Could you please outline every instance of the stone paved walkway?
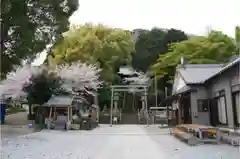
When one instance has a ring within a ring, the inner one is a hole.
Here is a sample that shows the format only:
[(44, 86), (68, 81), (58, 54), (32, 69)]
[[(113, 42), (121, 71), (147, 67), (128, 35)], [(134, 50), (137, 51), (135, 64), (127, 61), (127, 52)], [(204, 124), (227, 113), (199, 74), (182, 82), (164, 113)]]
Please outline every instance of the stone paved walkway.
[(111, 127), (108, 125), (101, 125), (100, 127), (92, 131), (71, 131), (67, 132), (61, 131), (50, 131), (46, 130), (28, 135), (9, 139), (2, 140), (3, 146), (1, 159), (22, 159), (26, 158), (31, 159), (114, 159), (181, 159), (234, 159), (238, 159), (240, 155), (239, 148), (231, 147), (227, 145), (203, 145), (194, 147), (190, 147), (166, 133), (170, 132), (166, 129), (160, 129), (152, 126), (148, 128), (142, 125), (119, 125)]

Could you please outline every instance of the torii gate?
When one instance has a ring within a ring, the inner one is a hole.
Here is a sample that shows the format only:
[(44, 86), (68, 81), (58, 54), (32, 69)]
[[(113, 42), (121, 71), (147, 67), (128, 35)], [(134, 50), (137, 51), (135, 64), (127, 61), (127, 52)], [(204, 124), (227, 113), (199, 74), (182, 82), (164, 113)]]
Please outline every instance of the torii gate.
[(147, 122), (146, 124), (148, 125), (148, 120), (147, 116), (148, 117), (147, 97), (147, 93), (149, 86), (150, 85), (141, 85), (131, 84), (129, 85), (112, 85), (111, 88), (111, 100), (110, 117), (110, 126), (112, 126), (113, 122), (113, 109), (116, 109), (116, 104), (114, 107), (114, 93), (117, 92), (127, 92), (131, 89), (133, 89), (137, 92), (141, 92), (145, 94), (143, 94), (142, 103), (142, 110), (144, 110), (144, 115), (147, 119)]

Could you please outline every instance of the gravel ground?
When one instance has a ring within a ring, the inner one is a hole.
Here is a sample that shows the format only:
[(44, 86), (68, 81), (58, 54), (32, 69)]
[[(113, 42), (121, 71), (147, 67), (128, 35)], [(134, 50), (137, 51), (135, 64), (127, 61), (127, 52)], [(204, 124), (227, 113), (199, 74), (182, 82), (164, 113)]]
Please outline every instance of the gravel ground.
[(30, 129), (25, 125), (1, 125), (0, 132), (1, 139), (11, 138), (24, 135), (32, 133), (36, 131), (37, 130), (32, 129), (34, 128)]
[(28, 125), (28, 124), (33, 122), (34, 121), (27, 120), (27, 114), (28, 116), (27, 111), (26, 109), (26, 112), (20, 112), (13, 114), (6, 115), (5, 124), (6, 125)]
[(34, 121), (27, 120), (27, 112), (18, 112), (18, 113), (7, 115), (5, 120), (5, 124), (1, 125), (0, 127), (0, 131), (1, 139), (4, 138), (10, 138), (22, 135), (28, 134), (34, 132), (34, 130), (28, 128), (28, 124), (32, 124), (33, 122)]
[(95, 129), (92, 131), (71, 131), (67, 132), (61, 131), (50, 131), (46, 130), (39, 132), (17, 137), (9, 137), (2, 140), (2, 146), (1, 158), (6, 159), (80, 159), (136, 159), (182, 159), (238, 159), (240, 155), (240, 151), (239, 148), (233, 147), (226, 145), (202, 145), (194, 147), (190, 147), (167, 134), (170, 130), (166, 129), (160, 129), (155, 126), (146, 127), (142, 125), (118, 125), (111, 127), (108, 125), (101, 125), (100, 127)]

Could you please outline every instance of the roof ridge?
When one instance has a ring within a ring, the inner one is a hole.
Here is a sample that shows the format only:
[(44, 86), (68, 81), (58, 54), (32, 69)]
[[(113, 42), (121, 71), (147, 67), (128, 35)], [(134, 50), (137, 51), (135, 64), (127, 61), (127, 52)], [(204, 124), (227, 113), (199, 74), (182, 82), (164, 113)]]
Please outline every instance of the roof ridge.
[(217, 67), (222, 67), (225, 65), (223, 64), (184, 64), (184, 66), (181, 66), (180, 64), (179, 68), (207, 68), (210, 67), (208, 68)]
[(226, 66), (231, 63), (236, 61), (240, 60), (240, 56), (235, 56), (228, 61), (228, 62), (223, 65)]
[(222, 70), (220, 70), (204, 81), (205, 82), (209, 80), (223, 72), (229, 68), (235, 65), (236, 64), (240, 63), (240, 55), (239, 57), (234, 60), (233, 60), (229, 62), (220, 69)]

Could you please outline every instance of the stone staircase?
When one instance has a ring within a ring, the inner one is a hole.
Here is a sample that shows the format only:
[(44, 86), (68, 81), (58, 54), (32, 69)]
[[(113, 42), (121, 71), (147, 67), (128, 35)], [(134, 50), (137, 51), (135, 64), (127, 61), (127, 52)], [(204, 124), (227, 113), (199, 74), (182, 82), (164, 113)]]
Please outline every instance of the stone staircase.
[(123, 114), (122, 115), (122, 116), (120, 124), (139, 124), (138, 117), (136, 113), (125, 113)]
[(99, 117), (99, 123), (102, 124), (110, 124), (110, 116), (108, 115), (102, 115), (102, 113)]
[[(137, 113), (123, 113), (121, 117), (121, 121), (117, 124), (146, 124), (147, 122), (145, 118), (141, 118), (139, 122), (138, 115)], [(110, 124), (110, 116), (108, 115), (109, 116), (101, 114), (100, 113), (99, 120), (100, 124)], [(151, 118), (149, 118), (148, 124), (152, 124)]]

